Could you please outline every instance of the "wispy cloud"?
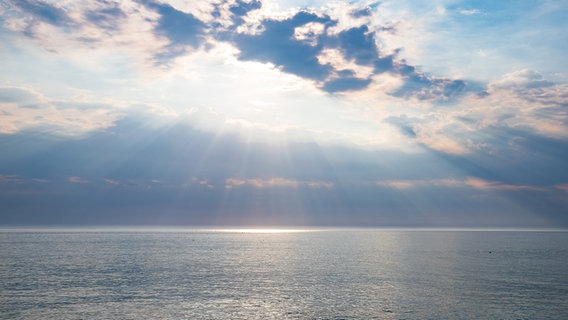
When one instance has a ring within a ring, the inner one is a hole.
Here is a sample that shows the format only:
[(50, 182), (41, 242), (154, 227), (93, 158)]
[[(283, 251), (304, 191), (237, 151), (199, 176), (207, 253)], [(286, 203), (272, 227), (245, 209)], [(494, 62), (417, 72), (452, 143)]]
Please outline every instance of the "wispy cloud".
[(256, 188), (270, 188), (277, 187), (296, 188), (300, 187), (319, 188), (334, 188), (334, 182), (324, 181), (303, 181), (294, 179), (282, 178), (260, 179), (258, 178), (248, 179), (230, 178), (225, 180), (225, 189), (231, 189), (237, 187), (241, 187), (248, 186)]
[(68, 178), (68, 182), (76, 184), (84, 184), (89, 182), (89, 181), (78, 176), (72, 176)]
[(103, 179), (103, 180), (106, 185), (113, 186), (117, 186), (121, 184), (120, 181), (112, 179), (105, 179), (107, 178)]
[(567, 193), (568, 193), (568, 183), (566, 184), (558, 184), (554, 186), (556, 188)]
[(16, 175), (14, 175), (0, 174), (0, 183), (20, 183), (24, 181), (19, 177)]
[(539, 191), (543, 191), (544, 189), (540, 187), (533, 186), (527, 185), (519, 185), (507, 184), (496, 181), (490, 181), (482, 179), (476, 178), (469, 178), (464, 181), (465, 185), (475, 188), (480, 189), (490, 189), (506, 191), (519, 191), (524, 190)]
[(481, 14), (481, 11), (478, 9), (461, 9), (457, 11), (459, 12), (457, 13), (468, 16), (474, 15)]
[(20, 87), (0, 87), (0, 133), (11, 134), (30, 129), (63, 136), (77, 136), (85, 133), (110, 127), (123, 114), (119, 107), (100, 101), (87, 101), (83, 99), (71, 100), (61, 100), (51, 99), (31, 89)]
[(419, 180), (390, 180), (378, 181), (376, 185), (403, 190), (405, 189), (422, 188), (435, 187), (450, 188), (454, 188), (458, 187), (462, 188), (466, 187), (484, 190), (511, 191), (521, 191), (525, 190), (532, 191), (544, 191), (546, 188), (528, 185), (522, 185), (508, 184), (497, 181), (492, 181), (473, 177), (469, 177), (465, 179), (441, 179)]

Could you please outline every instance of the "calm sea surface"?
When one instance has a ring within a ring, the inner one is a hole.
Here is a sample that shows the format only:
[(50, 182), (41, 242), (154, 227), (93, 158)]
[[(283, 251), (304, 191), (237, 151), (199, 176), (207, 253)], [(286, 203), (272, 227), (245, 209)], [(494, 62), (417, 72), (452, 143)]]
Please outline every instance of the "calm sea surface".
[(0, 231), (0, 318), (5, 319), (347, 319), (568, 319), (568, 232), (472, 231), (403, 231), (381, 230), (278, 233), (218, 232), (199, 230), (183, 232), (130, 231), (126, 232), (42, 232)]

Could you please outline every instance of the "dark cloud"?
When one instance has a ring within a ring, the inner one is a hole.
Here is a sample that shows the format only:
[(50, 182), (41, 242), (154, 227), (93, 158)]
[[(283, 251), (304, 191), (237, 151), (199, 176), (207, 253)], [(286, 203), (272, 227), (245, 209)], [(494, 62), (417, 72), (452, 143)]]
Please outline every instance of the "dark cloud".
[(388, 71), (392, 71), (394, 67), (394, 56), (390, 55), (385, 57), (379, 58), (374, 61), (374, 70), (375, 74), (379, 74)]
[[(458, 97), (466, 90), (466, 83), (462, 80), (437, 78), (421, 73), (416, 67), (409, 65), (403, 60), (396, 60), (397, 51), (390, 55), (382, 55), (376, 43), (377, 33), (365, 25), (344, 30), (332, 35), (326, 32), (327, 28), (337, 25), (337, 21), (327, 16), (321, 16), (305, 11), (300, 11), (290, 18), (283, 20), (265, 20), (261, 22), (261, 32), (257, 34), (224, 34), (225, 38), (233, 42), (240, 51), (239, 59), (273, 63), (284, 71), (301, 77), (318, 81), (322, 90), (331, 93), (360, 90), (366, 88), (373, 81), (369, 78), (358, 78), (350, 74), (345, 74), (345, 70), (337, 70), (330, 64), (323, 64), (317, 59), (324, 49), (337, 49), (342, 52), (346, 60), (354, 61), (357, 65), (374, 67), (374, 74), (389, 72), (402, 77), (403, 85), (391, 94), (398, 97), (407, 98), (413, 97), (424, 100), (434, 100), (443, 101)], [(294, 38), (295, 28), (311, 23), (321, 23), (324, 27), (324, 32), (320, 34), (313, 34), (310, 42)], [(251, 6), (255, 8), (260, 4), (252, 3), (245, 8), (237, 10), (240, 14), (246, 14)], [(363, 12), (371, 15), (371, 10), (367, 10)]]
[(160, 33), (164, 35), (174, 44), (188, 45), (194, 47), (198, 47), (203, 40), (205, 25), (204, 23), (190, 14), (178, 11), (167, 5), (160, 5), (158, 11), (162, 16), (160, 19), (156, 30)]
[(346, 58), (355, 60), (358, 65), (372, 65), (378, 58), (378, 49), (375, 43), (374, 36), (374, 32), (371, 32), (366, 25), (361, 25), (363, 26), (342, 31), (337, 36), (340, 50), (343, 52)]
[(236, 16), (243, 16), (248, 14), (248, 12), (259, 9), (263, 6), (262, 5), (261, 1), (254, 1), (246, 2), (241, 0), (237, 0), (235, 4), (230, 7), (230, 11)]
[(329, 80), (325, 82), (322, 88), (325, 91), (329, 93), (352, 91), (363, 89), (371, 83), (371, 79), (364, 79), (353, 77), (343, 77), (335, 79)]
[(156, 11), (160, 16), (157, 25), (155, 29), (156, 33), (167, 38), (170, 42), (170, 55), (174, 56), (184, 51), (187, 46), (197, 49), (203, 41), (206, 33), (207, 25), (203, 22), (191, 14), (179, 11), (167, 4), (156, 3), (149, 0), (142, 0), (141, 2), (148, 7)]
[(263, 21), (264, 32), (255, 35), (247, 34), (233, 34), (232, 39), (233, 43), (241, 50), (239, 58), (243, 60), (251, 60), (272, 63), (279, 67), (281, 67), (283, 71), (297, 75), (305, 78), (317, 80), (325, 80), (331, 73), (333, 68), (328, 65), (323, 65), (319, 63), (317, 58), (323, 47), (320, 41), (314, 46), (294, 38), (294, 32), (295, 28), (310, 22), (316, 22), (321, 23), (327, 26), (333, 25), (336, 23), (327, 16), (320, 17), (314, 14), (302, 11), (290, 18), (282, 21), (274, 20), (267, 20)]
[[(336, 47), (342, 51), (348, 59), (354, 59), (358, 64), (367, 65), (380, 61), (386, 68), (388, 64), (378, 58), (378, 52), (373, 37), (366, 26), (349, 29), (335, 36), (323, 35), (313, 35), (316, 39), (312, 44), (294, 38), (295, 28), (303, 26), (310, 22), (323, 24), (325, 28), (336, 25), (337, 21), (325, 16), (321, 17), (315, 14), (302, 11), (290, 18), (282, 21), (274, 20), (267, 20), (262, 22), (263, 32), (255, 35), (245, 34), (233, 35), (232, 40), (241, 51), (239, 58), (243, 60), (253, 60), (273, 63), (284, 71), (306, 78), (322, 82), (321, 89), (330, 93), (364, 89), (371, 83), (370, 79), (357, 78), (345, 70), (335, 70), (330, 64), (320, 64), (318, 56), (324, 48)], [(335, 77), (329, 78), (335, 72)]]
[(370, 7), (366, 7), (366, 8), (355, 10), (349, 14), (355, 18), (357, 18), (371, 16), (372, 14), (371, 8)]
[(246, 2), (241, 0), (237, 0), (235, 4), (230, 7), (229, 9), (233, 16), (233, 22), (236, 27), (244, 22), (244, 20), (242, 17), (247, 15), (251, 11), (259, 9), (263, 6), (261, 1), (254, 1)]

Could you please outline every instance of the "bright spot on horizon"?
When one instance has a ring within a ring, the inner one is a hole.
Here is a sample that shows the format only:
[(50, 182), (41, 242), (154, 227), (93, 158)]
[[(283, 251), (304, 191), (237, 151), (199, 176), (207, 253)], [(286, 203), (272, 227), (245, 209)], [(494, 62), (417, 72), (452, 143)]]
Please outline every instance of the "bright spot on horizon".
[(214, 231), (220, 232), (233, 233), (268, 233), (272, 234), (277, 233), (293, 233), (314, 232), (318, 230), (310, 229), (291, 229), (269, 228), (239, 228), (237, 229), (215, 229)]

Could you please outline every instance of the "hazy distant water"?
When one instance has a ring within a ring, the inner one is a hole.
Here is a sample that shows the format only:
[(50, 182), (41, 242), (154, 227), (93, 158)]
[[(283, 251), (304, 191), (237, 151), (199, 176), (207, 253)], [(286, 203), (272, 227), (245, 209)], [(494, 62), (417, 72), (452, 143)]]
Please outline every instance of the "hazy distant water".
[(337, 231), (272, 234), (205, 232), (0, 232), (0, 316), (5, 319), (568, 319), (568, 232), (377, 231)]

